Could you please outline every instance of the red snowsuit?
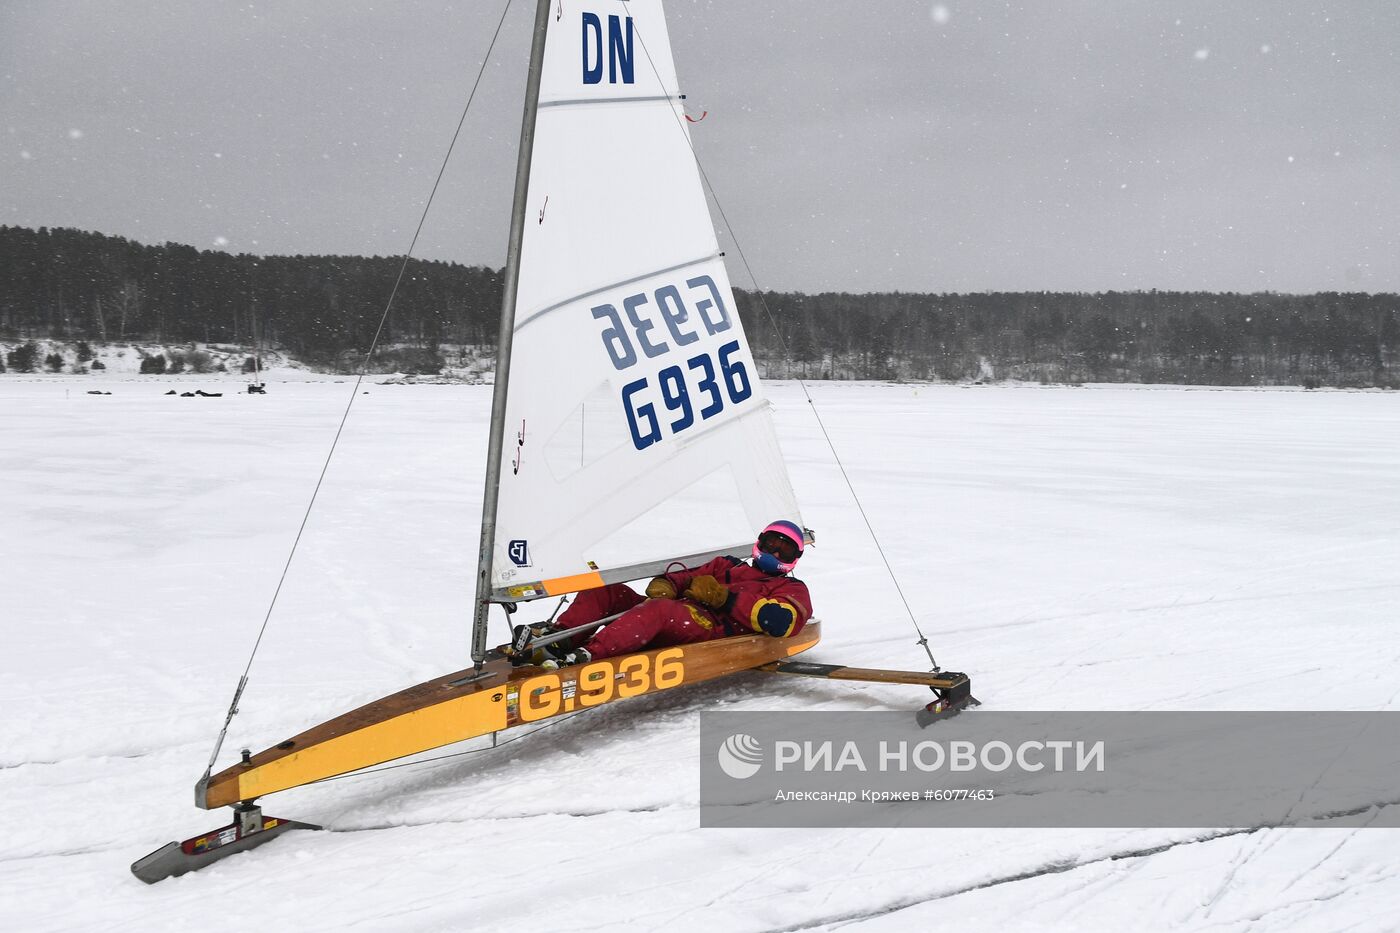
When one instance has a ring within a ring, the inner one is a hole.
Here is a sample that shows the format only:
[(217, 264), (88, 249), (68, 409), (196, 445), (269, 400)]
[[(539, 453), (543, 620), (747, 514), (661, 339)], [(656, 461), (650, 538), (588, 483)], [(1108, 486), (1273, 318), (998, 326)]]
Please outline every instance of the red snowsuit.
[[(626, 614), (606, 626), (585, 645), (594, 658), (610, 657), (643, 649), (703, 641), (738, 634), (765, 634), (782, 638), (798, 633), (811, 616), (810, 597), (805, 584), (793, 577), (768, 575), (737, 559), (721, 556), (700, 567), (663, 575), (679, 595), (674, 599), (647, 599), (621, 583), (579, 593), (573, 604), (556, 621), (560, 628), (572, 628), (621, 611)], [(682, 596), (693, 578), (708, 574), (729, 588), (729, 599), (723, 608), (712, 609)]]

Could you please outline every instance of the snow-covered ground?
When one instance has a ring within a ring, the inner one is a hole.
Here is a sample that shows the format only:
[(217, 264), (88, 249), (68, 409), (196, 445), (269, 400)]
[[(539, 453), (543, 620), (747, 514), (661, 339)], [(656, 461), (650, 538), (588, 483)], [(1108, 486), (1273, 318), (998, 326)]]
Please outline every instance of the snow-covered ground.
[[(0, 661), (0, 920), (6, 929), (721, 929), (1036, 929), (1389, 930), (1400, 915), (1400, 838), (1391, 830), (698, 830), (698, 712), (703, 709), (912, 709), (924, 701), (918, 690), (746, 676), (608, 706), (483, 753), (323, 783), (266, 799), (267, 813), (325, 824), (330, 833), (295, 833), (202, 872), (146, 887), (127, 872), (132, 859), (225, 821), (192, 806), (192, 795), (353, 384), (272, 382), (267, 396), (246, 396), (231, 377), (222, 398), (165, 397), (170, 381), (11, 379), (0, 382), (0, 584), (6, 648)], [(815, 384), (817, 404), (940, 662), (972, 673), (978, 697), (996, 709), (1400, 709), (1400, 394), (1137, 388), (934, 387)], [(489, 387), (364, 385), (284, 587), (220, 764), (359, 703), (465, 664)], [(813, 660), (918, 668), (911, 626), (798, 388), (770, 384), (795, 485), (818, 542), (801, 567), (826, 626)]]

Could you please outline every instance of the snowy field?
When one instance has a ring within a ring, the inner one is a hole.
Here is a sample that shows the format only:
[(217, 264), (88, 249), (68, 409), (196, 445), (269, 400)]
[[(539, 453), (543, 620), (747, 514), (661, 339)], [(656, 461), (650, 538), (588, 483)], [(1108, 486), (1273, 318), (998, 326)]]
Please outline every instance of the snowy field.
[[(911, 709), (925, 701), (919, 689), (780, 679), (758, 673), (613, 705), (479, 754), (327, 782), (267, 798), (267, 813), (324, 824), (331, 832), (295, 833), (202, 872), (146, 887), (127, 868), (150, 849), (227, 822), (192, 806), (193, 792), (353, 384), (271, 382), (267, 397), (250, 397), (230, 378), (222, 398), (170, 398), (162, 381), (9, 378), (0, 381), (0, 575), (6, 649), (0, 662), (0, 920), (7, 930), (635, 929), (639, 930), (954, 929), (1388, 930), (1400, 924), (1400, 836), (1390, 830), (787, 830), (698, 830), (698, 712), (702, 709)], [(1400, 710), (1400, 394), (1140, 388), (932, 387), (816, 384), (812, 391), (940, 663), (968, 671), (989, 709)], [(489, 387), (365, 385), (279, 601), (219, 766), (355, 705), (466, 664)], [(810, 660), (918, 669), (912, 630), (799, 390), (770, 384), (796, 490), (819, 542), (802, 562), (826, 635)]]

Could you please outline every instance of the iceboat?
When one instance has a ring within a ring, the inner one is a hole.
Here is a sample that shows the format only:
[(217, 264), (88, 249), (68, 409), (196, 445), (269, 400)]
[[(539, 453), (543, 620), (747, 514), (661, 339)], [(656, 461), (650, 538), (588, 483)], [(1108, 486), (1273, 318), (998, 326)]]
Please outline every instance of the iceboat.
[(596, 0), (564, 4), (538, 0), (535, 17), (508, 245), (489, 436), (470, 665), (315, 725), (214, 773), (213, 763), (196, 785), (195, 802), (201, 808), (234, 807), (234, 822), (211, 833), (160, 848), (131, 867), (147, 883), (190, 871), (308, 824), (264, 816), (257, 801), (265, 795), (601, 705), (750, 670), (836, 679), (925, 684), (936, 692), (927, 716), (951, 715), (972, 701), (966, 675), (856, 669), (791, 660), (819, 643), (822, 626), (815, 619), (789, 639), (753, 634), (649, 650), (551, 670), (522, 662), (522, 652), (488, 647), (488, 616), (509, 614), (524, 603), (650, 577), (677, 565), (694, 567), (720, 555), (748, 558), (756, 532), (775, 519), (802, 520), (709, 213), (660, 0)]

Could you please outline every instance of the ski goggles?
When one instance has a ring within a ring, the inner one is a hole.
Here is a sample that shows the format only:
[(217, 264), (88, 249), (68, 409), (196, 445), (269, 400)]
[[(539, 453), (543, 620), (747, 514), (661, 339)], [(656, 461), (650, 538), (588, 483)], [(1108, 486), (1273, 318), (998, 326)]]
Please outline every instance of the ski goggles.
[(777, 556), (784, 564), (790, 564), (796, 561), (802, 552), (799, 545), (786, 535), (775, 531), (764, 531), (757, 539), (757, 550)]

